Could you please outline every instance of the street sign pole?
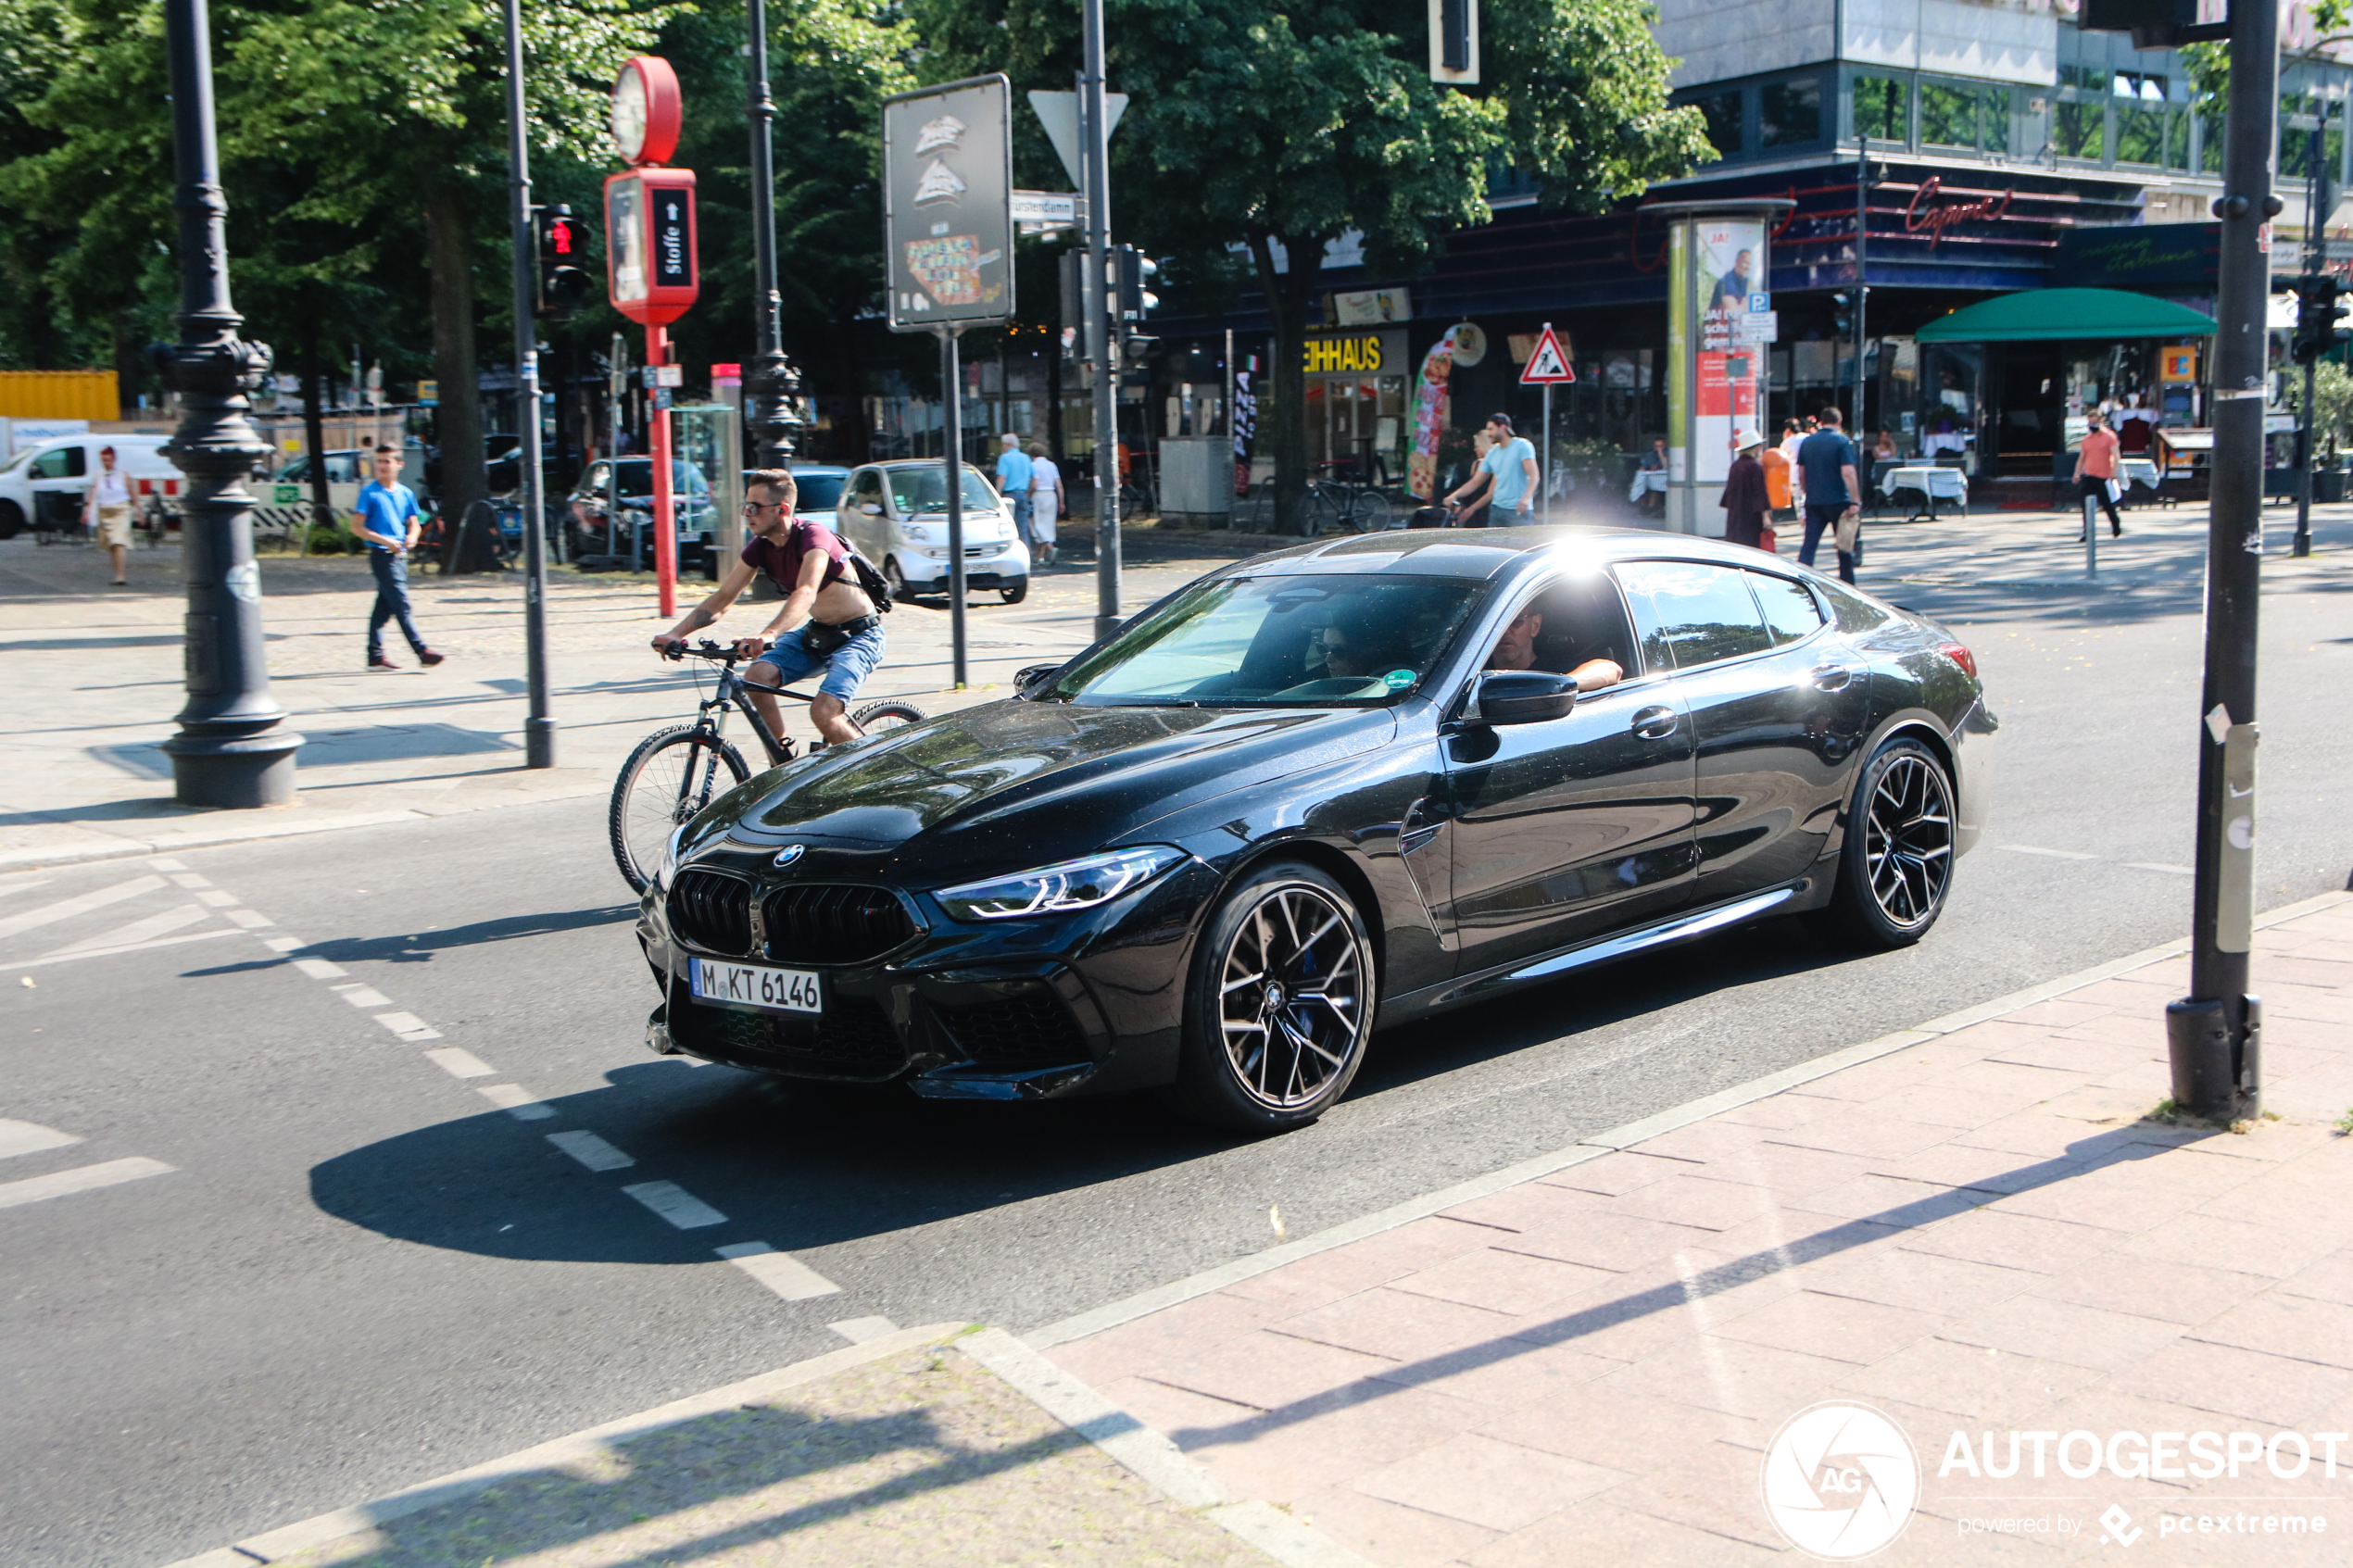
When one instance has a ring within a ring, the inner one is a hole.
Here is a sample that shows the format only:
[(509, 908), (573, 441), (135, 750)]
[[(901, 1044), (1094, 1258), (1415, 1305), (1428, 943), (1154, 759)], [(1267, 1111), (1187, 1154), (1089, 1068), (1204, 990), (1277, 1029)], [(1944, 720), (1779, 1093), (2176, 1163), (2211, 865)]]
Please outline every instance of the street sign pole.
[[(2306, 280), (2315, 283), (2325, 270), (2325, 220), (2334, 204), (2329, 169), (2325, 157), (2328, 100), (2321, 100), (2322, 115), (2312, 132), (2310, 161), (2312, 171), (2306, 231)], [(2310, 514), (2318, 430), (2314, 420), (2318, 355), (2307, 355), (2304, 361), (2299, 444), (2300, 467), (2296, 529), (2292, 555), (2303, 558), (2310, 555)], [(2299, 335), (2310, 325), (2299, 310)]]
[(941, 345), (943, 466), (947, 515), (953, 688), (961, 690), (967, 686), (966, 583), (961, 481), (962, 378), (958, 328), (943, 325), (937, 329)]
[(1105, 100), (1103, 0), (1082, 0), (1083, 67), (1078, 83), (1080, 135), (1083, 151), (1087, 213), (1086, 287), (1082, 291), (1088, 313), (1086, 336), (1093, 366), (1096, 435), (1094, 454), (1097, 531), (1098, 608), (1092, 632), (1099, 641), (1113, 634), (1121, 621), (1121, 560), (1117, 407), (1120, 341), (1111, 318), (1112, 305), (1106, 285), (1111, 233), (1107, 163), (1109, 131)]
[(2281, 207), (2271, 191), (2270, 164), (2279, 64), (2278, 11), (2268, 0), (2239, 0), (2231, 6), (2225, 194), (2214, 204), (2221, 228), (2215, 358), (2215, 439), (2209, 525), (2190, 997), (2169, 1006), (2167, 1019), (2174, 1102), (2183, 1111), (2224, 1125), (2255, 1117), (2260, 1110), (2260, 1004), (2246, 993), (2252, 930), (2258, 613), (2260, 571), (2269, 222)]
[(513, 240), (517, 437), (523, 496), (522, 530), (525, 563), (526, 767), (542, 770), (555, 766), (555, 722), (552, 717), (547, 656), (545, 604), (547, 579), (544, 495), (533, 235), (532, 186), (528, 163), (520, 0), (504, 0)]
[(1553, 383), (1548, 382), (1543, 385), (1541, 435), (1540, 471), (1540, 513), (1548, 523), (1551, 495), (1549, 480), (1552, 458), (1551, 449), (1553, 422)]
[(1538, 509), (1548, 522), (1550, 510), (1551, 435), (1553, 425), (1553, 387), (1575, 381), (1574, 370), (1549, 321), (1545, 322), (1520, 376), (1521, 385), (1537, 384), (1541, 386), (1542, 408), (1540, 438)]

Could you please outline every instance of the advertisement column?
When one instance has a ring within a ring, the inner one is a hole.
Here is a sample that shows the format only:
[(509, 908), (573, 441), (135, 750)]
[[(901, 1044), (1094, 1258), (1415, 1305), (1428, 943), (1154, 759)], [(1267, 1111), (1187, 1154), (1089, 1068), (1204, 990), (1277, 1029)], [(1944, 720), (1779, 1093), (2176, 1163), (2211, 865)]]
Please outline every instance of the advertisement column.
[(1768, 235), (1775, 215), (1769, 207), (1675, 210), (1669, 240), (1668, 465), (1666, 524), (1672, 531), (1721, 537), (1726, 521), (1717, 500), (1730, 467), (1738, 433), (1755, 431), (1765, 408), (1768, 345), (1777, 335), (1766, 279)]

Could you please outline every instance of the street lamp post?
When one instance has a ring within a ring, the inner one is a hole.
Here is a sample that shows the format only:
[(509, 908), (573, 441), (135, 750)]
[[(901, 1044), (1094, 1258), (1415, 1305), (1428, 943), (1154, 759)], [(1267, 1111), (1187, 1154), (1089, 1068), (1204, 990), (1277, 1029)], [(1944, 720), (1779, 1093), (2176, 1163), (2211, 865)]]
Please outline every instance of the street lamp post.
[(527, 768), (554, 768), (556, 726), (551, 711), (546, 634), (546, 541), (533, 233), (534, 219), (528, 154), (520, 0), (504, 0), (510, 162), (518, 449), (523, 495), (527, 713), (525, 726)]
[(1096, 439), (1094, 451), (1098, 607), (1092, 631), (1098, 640), (1110, 636), (1120, 622), (1121, 569), (1117, 408), (1120, 336), (1114, 324), (1106, 283), (1111, 233), (1107, 163), (1109, 132), (1105, 101), (1103, 0), (1082, 0), (1083, 63), (1077, 93), (1087, 210), (1085, 282), (1080, 294), (1088, 316), (1082, 339), (1093, 367)]
[(2224, 1123), (2253, 1118), (2260, 1110), (2260, 1000), (2247, 995), (2254, 889), (2257, 631), (2262, 540), (2262, 483), (2269, 279), (2268, 224), (2280, 208), (2271, 173), (2279, 56), (2277, 9), (2264, 0), (2239, 0), (2230, 7), (2230, 80), (2224, 195), (2214, 204), (2221, 232), (2216, 315), (2214, 452), (2209, 523), (2190, 997), (2169, 1006), (2167, 1021), (2174, 1101), (2190, 1114)]
[(253, 556), (250, 495), (243, 481), (270, 450), (249, 423), (247, 396), (271, 369), (269, 349), (241, 341), (229, 291), (224, 228), (226, 206), (218, 173), (206, 0), (168, 0), (165, 18), (171, 87), (181, 302), (179, 343), (155, 351), (159, 367), (183, 401), (184, 418), (165, 452), (187, 478), (182, 505), (183, 567), (187, 598), (183, 655), (187, 702), (177, 717), (179, 731), (162, 746), (172, 760), (176, 800), (191, 806), (248, 808), (292, 803), (296, 790), (295, 753), (303, 737), (279, 727), (287, 716), (270, 687), (263, 637), (258, 570)]
[(750, 131), (750, 202), (754, 245), (755, 351), (749, 386), (749, 415), (754, 468), (784, 468), (793, 454), (793, 435), (800, 424), (792, 401), (799, 389), (798, 375), (782, 350), (775, 245), (772, 128), (775, 111), (770, 90), (764, 0), (748, 0), (748, 93)]

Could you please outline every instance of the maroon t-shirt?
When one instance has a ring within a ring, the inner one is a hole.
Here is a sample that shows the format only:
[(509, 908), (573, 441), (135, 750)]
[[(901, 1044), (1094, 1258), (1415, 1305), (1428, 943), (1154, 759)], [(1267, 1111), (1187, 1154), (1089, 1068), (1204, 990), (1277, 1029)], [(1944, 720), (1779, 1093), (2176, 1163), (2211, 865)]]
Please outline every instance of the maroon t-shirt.
[(798, 584), (804, 559), (812, 549), (830, 558), (821, 586), (842, 581), (847, 574), (850, 549), (835, 532), (816, 523), (796, 521), (782, 546), (756, 534), (749, 540), (739, 558), (764, 572), (787, 594)]

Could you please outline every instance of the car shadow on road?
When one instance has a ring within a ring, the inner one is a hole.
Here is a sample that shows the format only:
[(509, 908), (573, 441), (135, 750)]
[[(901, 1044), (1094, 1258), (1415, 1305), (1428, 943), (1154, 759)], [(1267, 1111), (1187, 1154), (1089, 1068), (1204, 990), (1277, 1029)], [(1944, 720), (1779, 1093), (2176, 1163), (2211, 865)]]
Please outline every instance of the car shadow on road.
[[(1014, 1105), (919, 1100), (900, 1088), (812, 1085), (671, 1057), (611, 1070), (603, 1087), (547, 1100), (546, 1115), (520, 1123), (503, 1111), (439, 1123), (352, 1150), (313, 1167), (313, 1197), (323, 1211), (398, 1240), (513, 1259), (707, 1265), (717, 1247), (755, 1240), (788, 1251), (828, 1247), (1104, 1185), (1141, 1174), (1212, 1160), (1252, 1141), (1189, 1124), (1148, 1095)], [(1563, 985), (1381, 1034), (1351, 1097), (1351, 1106), (1541, 1046), (1560, 1043), (1716, 989), (1818, 970), (1850, 957), (1783, 921), (1614, 968), (1609, 985)], [(649, 1181), (673, 1181), (725, 1216), (724, 1222), (681, 1232), (635, 1210), (621, 1188)], [(558, 917), (596, 923), (627, 915), (613, 909), (458, 927), (420, 940), (446, 946), (532, 934)], [(589, 1129), (634, 1162), (602, 1174), (586, 1171), (544, 1135)], [(320, 947), (323, 957), (396, 959), (413, 949), (389, 939)], [(548, 1185), (522, 1194), (512, 1185), (534, 1162)], [(1558, 1143), (1601, 1129), (1565, 1125)], [(1329, 1122), (1346, 1137), (1348, 1106)]]

